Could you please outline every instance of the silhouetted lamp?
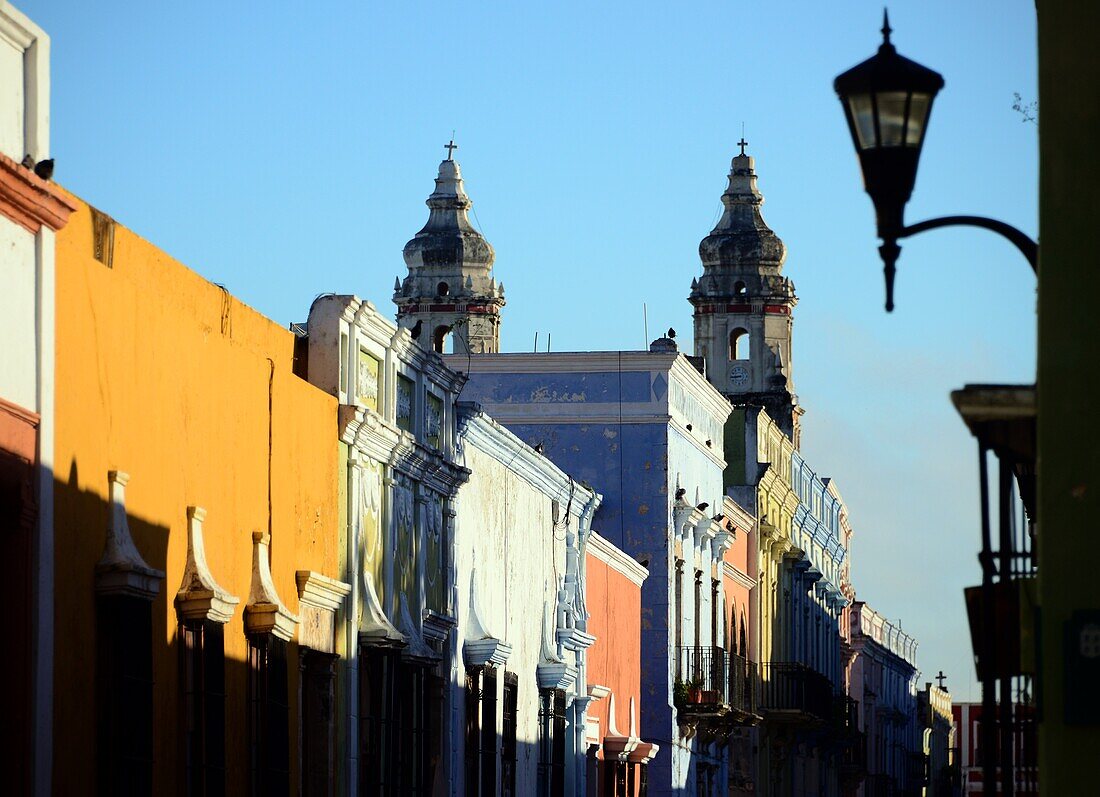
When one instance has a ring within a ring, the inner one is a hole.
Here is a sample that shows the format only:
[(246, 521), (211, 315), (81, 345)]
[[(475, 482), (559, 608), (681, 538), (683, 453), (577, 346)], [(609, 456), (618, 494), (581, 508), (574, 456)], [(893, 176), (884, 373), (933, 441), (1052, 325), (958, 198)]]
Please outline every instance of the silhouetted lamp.
[(1035, 243), (1018, 230), (1000, 222), (979, 217), (957, 216), (931, 220), (907, 227), (904, 222), (904, 208), (911, 195), (933, 101), (945, 82), (940, 74), (898, 54), (890, 39), (891, 29), (884, 11), (883, 40), (876, 55), (835, 78), (834, 87), (841, 101), (861, 167), (866, 190), (874, 203), (886, 282), (886, 311), (892, 311), (895, 264), (900, 251), (897, 240), (931, 228), (960, 224), (983, 227), (1005, 234), (1025, 253), (1034, 268), (1037, 255)]

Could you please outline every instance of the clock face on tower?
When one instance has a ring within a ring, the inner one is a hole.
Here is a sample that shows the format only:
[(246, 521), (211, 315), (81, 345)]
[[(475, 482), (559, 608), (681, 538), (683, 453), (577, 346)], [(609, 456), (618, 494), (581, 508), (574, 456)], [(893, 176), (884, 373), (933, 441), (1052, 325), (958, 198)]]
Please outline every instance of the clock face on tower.
[(740, 387), (744, 386), (749, 380), (749, 372), (743, 365), (736, 365), (731, 367), (729, 373), (729, 380), (732, 385)]

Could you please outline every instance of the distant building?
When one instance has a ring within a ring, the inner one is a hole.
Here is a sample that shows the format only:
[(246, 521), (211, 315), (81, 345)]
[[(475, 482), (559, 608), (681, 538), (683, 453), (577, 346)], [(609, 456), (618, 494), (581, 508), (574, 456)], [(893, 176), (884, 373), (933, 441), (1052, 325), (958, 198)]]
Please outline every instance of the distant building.
[(856, 600), (850, 612), (850, 647), (849, 680), (850, 696), (858, 702), (859, 726), (866, 739), (867, 774), (860, 788), (860, 797), (879, 797), (883, 795), (921, 795), (927, 784), (928, 765), (924, 757), (923, 746), (918, 734), (916, 641), (861, 601)]
[(923, 797), (957, 797), (960, 793), (961, 781), (954, 715), (951, 695), (946, 689), (928, 682), (918, 694), (919, 727), (922, 735), (922, 750), (927, 767)]
[[(983, 707), (981, 703), (956, 703), (952, 706), (958, 759), (957, 764), (963, 795), (980, 794), (1006, 795), (1002, 785), (1002, 771), (1000, 766), (995, 767), (995, 781), (992, 791), (986, 791), (983, 775), (983, 753), (984, 739), (981, 720)], [(1015, 797), (1037, 797), (1040, 792), (1037, 734), (1037, 713), (1035, 705), (1016, 703), (1013, 708), (1014, 726), (1010, 735), (1014, 739), (1011, 756)], [(995, 761), (1002, 762), (999, 732), (993, 743)]]

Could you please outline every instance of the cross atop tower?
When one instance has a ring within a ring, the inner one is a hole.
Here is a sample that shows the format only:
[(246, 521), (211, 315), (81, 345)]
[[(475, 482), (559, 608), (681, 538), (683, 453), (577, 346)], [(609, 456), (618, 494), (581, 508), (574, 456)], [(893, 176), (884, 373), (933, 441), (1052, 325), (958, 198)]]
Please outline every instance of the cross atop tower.
[(938, 683), (938, 687), (941, 689), (945, 689), (944, 684), (946, 677), (941, 669), (935, 677)]
[(448, 151), (447, 160), (453, 160), (453, 150), (458, 148), (458, 145), (454, 144), (453, 135), (450, 141), (445, 147)]
[(745, 156), (745, 149), (748, 144), (743, 134), (741, 140), (737, 143), (740, 148), (740, 156)]

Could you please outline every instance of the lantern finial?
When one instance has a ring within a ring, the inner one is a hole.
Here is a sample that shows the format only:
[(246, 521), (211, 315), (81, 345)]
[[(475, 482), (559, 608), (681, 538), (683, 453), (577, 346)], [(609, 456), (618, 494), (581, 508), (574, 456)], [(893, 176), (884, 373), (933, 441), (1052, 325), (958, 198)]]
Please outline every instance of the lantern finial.
[(889, 24), (888, 15), (888, 10), (884, 6), (884, 17), (883, 28), (881, 29), (884, 39), (884, 44), (890, 44), (890, 36), (892, 29)]

